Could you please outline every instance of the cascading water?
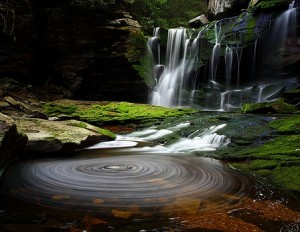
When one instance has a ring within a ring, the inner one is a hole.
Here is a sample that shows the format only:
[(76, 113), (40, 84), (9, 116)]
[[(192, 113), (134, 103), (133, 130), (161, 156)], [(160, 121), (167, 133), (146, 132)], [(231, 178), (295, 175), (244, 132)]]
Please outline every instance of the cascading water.
[[(191, 74), (191, 67), (193, 67), (193, 61), (192, 57), (197, 56), (198, 50), (195, 46), (195, 43), (192, 43), (186, 29), (181, 28), (177, 29), (170, 29), (168, 33), (168, 38), (166, 52), (166, 61), (165, 65), (157, 63), (154, 65), (154, 73), (159, 73), (155, 70), (161, 70), (158, 75), (155, 76), (156, 82), (155, 88), (152, 93), (151, 100), (151, 104), (156, 105), (171, 107), (183, 104), (182, 99), (185, 92), (186, 83), (188, 78)], [(152, 51), (156, 49), (160, 51), (159, 43), (157, 48), (150, 47)], [(158, 56), (160, 56), (160, 52), (158, 52)], [(158, 57), (157, 60), (161, 60)]]
[(225, 56), (225, 61), (226, 77), (226, 84), (229, 85), (231, 81), (232, 73), (233, 54), (233, 49), (227, 46), (226, 45)]
[(220, 35), (222, 27), (221, 21), (219, 21), (214, 24), (215, 42), (215, 44), (212, 51), (211, 61), (210, 68), (210, 75), (211, 75), (210, 79), (213, 81), (217, 80), (216, 79), (216, 76), (217, 72), (218, 64), (220, 53), (221, 46), (220, 39)]
[[(293, 52), (294, 46), (298, 46), (297, 32), (299, 1), (292, 1), (287, 10), (273, 20), (271, 16), (263, 16), (255, 21), (249, 13), (244, 14), (246, 20), (242, 21), (239, 17), (228, 18), (220, 20), (201, 29), (200, 33), (195, 36), (195, 31), (181, 28), (169, 30), (166, 49), (160, 46), (161, 39), (156, 28), (153, 37), (149, 40), (148, 44), (153, 56), (154, 64), (154, 76), (156, 83), (151, 94), (151, 104), (169, 107), (183, 106), (187, 105), (204, 109), (225, 111), (239, 108), (245, 103), (251, 103), (275, 100), (284, 89), (290, 80), (275, 79), (281, 72), (266, 78), (265, 71), (271, 54), (277, 52), (274, 56), (282, 63), (282, 56), (278, 56), (278, 51), (282, 51), (284, 45), (286, 50)], [(254, 36), (250, 41), (246, 26), (255, 22), (252, 28)], [(273, 65), (277, 70), (280, 65)], [(163, 62), (164, 56), (167, 61)]]

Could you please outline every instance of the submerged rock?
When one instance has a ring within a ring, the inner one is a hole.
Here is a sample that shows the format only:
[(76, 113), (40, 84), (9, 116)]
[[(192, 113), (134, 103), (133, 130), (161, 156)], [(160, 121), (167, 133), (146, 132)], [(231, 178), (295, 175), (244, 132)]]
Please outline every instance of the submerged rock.
[(24, 148), (27, 141), (27, 136), (19, 132), (13, 119), (1, 113), (0, 114), (0, 168), (2, 168), (7, 165), (7, 163), (15, 158), (16, 154)]
[(86, 123), (75, 120), (59, 121), (52, 121), (40, 119), (22, 118), (18, 118), (15, 120), (19, 130), (28, 136), (28, 141), (25, 150), (29, 152), (62, 152), (73, 151), (76, 149), (83, 148), (101, 142), (115, 139), (115, 135), (108, 131), (91, 125)]

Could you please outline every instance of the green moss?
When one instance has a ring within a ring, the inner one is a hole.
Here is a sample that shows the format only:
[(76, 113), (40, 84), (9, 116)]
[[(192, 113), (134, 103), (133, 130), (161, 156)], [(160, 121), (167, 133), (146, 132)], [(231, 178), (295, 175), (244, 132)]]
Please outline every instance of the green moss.
[(271, 175), (272, 171), (268, 169), (258, 169), (260, 170), (256, 170), (255, 173), (256, 174), (263, 177), (269, 177)]
[(287, 4), (291, 1), (289, 0), (263, 0), (265, 1), (261, 1), (257, 4), (255, 5), (256, 9), (258, 8), (263, 9), (267, 9), (277, 7), (279, 7)]
[(148, 87), (152, 87), (155, 85), (155, 81), (152, 69), (153, 65), (152, 57), (151, 57), (150, 53), (146, 54), (140, 59), (140, 64), (138, 65), (133, 65), (133, 68), (138, 72), (139, 76), (143, 78), (145, 82)]
[[(99, 125), (107, 123), (125, 124), (132, 123), (138, 123), (157, 122), (168, 117), (172, 117), (181, 116), (187, 114), (195, 113), (197, 111), (192, 109), (186, 108), (174, 109), (144, 104), (137, 104), (125, 102), (94, 102), (90, 104), (90, 102), (63, 100), (57, 101), (45, 104), (44, 108), (44, 112), (50, 116), (58, 116), (63, 113), (71, 117), (78, 118), (82, 121), (89, 122), (89, 123)], [(65, 110), (68, 106), (72, 106), (72, 109), (75, 108), (76, 110)]]
[(297, 157), (299, 158), (296, 158), (300, 160), (300, 145), (299, 143), (300, 139), (300, 135), (290, 135), (288, 136), (277, 136), (275, 139), (268, 141), (264, 144), (260, 146), (248, 148), (240, 151), (236, 154), (239, 156), (242, 156), (250, 158), (261, 158), (272, 159), (289, 160), (294, 158), (292, 157)]
[[(290, 193), (300, 196), (300, 179), (299, 181), (300, 171), (300, 119), (299, 115), (280, 115), (278, 119), (268, 120), (262, 125), (254, 121), (248, 123), (248, 127), (244, 128), (243, 125), (236, 124), (234, 128), (241, 128), (242, 133), (238, 139), (242, 139), (250, 133), (249, 135), (253, 142), (252, 144), (243, 144), (243, 146), (233, 142), (235, 142), (233, 136), (231, 146), (217, 151), (217, 155), (222, 159), (229, 160), (232, 166), (247, 173), (251, 173), (263, 177), (280, 188), (284, 188)], [(255, 130), (257, 130), (257, 138), (255, 138)], [(230, 130), (231, 126), (230, 124), (226, 127)], [(253, 135), (251, 137), (252, 131), (254, 129)], [(258, 129), (261, 126), (263, 130)], [(234, 132), (232, 135), (235, 136)]]
[(88, 125), (86, 123), (78, 121), (75, 122), (68, 123), (68, 125), (69, 125), (82, 128), (86, 129)]
[(105, 129), (99, 128), (98, 128), (97, 132), (107, 137), (109, 137), (113, 139), (116, 139), (116, 135), (110, 131)]
[(273, 160), (255, 160), (251, 162), (248, 166), (249, 169), (252, 170), (256, 170), (265, 169), (270, 170), (275, 168), (280, 164), (277, 161)]
[(280, 133), (285, 134), (295, 134), (300, 133), (300, 116), (298, 115), (294, 116), (292, 116), (280, 119), (275, 120), (270, 123), (270, 127), (276, 130)]
[(43, 107), (43, 112), (49, 116), (57, 116), (61, 114), (65, 114), (69, 115), (75, 113), (77, 109), (77, 106), (71, 105), (63, 106), (65, 105), (58, 105), (50, 103), (46, 103)]
[(135, 62), (140, 60), (140, 58), (144, 56), (146, 52), (147, 45), (147, 41), (143, 33), (139, 31), (135, 31), (137, 32), (131, 32), (129, 35), (126, 47), (127, 47), (126, 55), (127, 59), (131, 62)]
[(133, 63), (133, 67), (138, 73), (141, 78), (143, 78), (147, 86), (152, 87), (154, 84), (154, 80), (152, 71), (153, 63), (151, 54), (147, 51), (147, 42), (146, 38), (142, 32), (138, 31), (139, 32), (134, 32), (130, 33), (127, 44), (127, 49), (126, 56), (129, 61)]
[(273, 178), (275, 182), (275, 183), (282, 187), (283, 187), (297, 194), (299, 194), (300, 192), (300, 166), (293, 166), (291, 167), (278, 167), (274, 170), (272, 179)]
[(241, 110), (242, 113), (293, 113), (295, 112), (295, 108), (293, 105), (286, 103), (281, 99), (278, 100), (274, 102), (255, 103), (253, 104), (244, 104)]

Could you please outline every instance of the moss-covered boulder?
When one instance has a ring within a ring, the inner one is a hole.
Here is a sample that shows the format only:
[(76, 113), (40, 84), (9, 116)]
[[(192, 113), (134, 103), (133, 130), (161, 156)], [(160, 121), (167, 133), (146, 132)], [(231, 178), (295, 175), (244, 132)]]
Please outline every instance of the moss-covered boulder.
[(160, 123), (164, 119), (170, 117), (175, 117), (195, 113), (196, 110), (185, 108), (178, 108), (178, 109), (155, 106), (144, 104), (137, 104), (126, 102), (96, 102), (84, 101), (68, 100), (60, 100), (47, 103), (43, 106), (43, 112), (50, 117), (67, 117), (87, 122), (98, 126), (103, 125), (132, 125), (133, 127), (146, 126), (152, 125), (154, 123)]
[(260, 113), (265, 114), (272, 113), (285, 114), (294, 113), (296, 110), (295, 106), (291, 104), (284, 102), (283, 99), (281, 99), (274, 102), (268, 102), (248, 104), (244, 104), (241, 110), (244, 113)]
[(0, 169), (7, 165), (7, 163), (15, 158), (18, 153), (18, 152), (22, 151), (25, 146), (27, 139), (26, 135), (20, 133), (16, 126), (15, 121), (11, 118), (1, 113), (0, 114)]
[(28, 136), (28, 141), (25, 150), (29, 152), (63, 152), (72, 151), (76, 149), (87, 147), (103, 141), (106, 141), (115, 139), (115, 135), (108, 131), (91, 125), (86, 123), (75, 120), (57, 121), (52, 121), (40, 119), (24, 118), (15, 119), (17, 127), (20, 131)]

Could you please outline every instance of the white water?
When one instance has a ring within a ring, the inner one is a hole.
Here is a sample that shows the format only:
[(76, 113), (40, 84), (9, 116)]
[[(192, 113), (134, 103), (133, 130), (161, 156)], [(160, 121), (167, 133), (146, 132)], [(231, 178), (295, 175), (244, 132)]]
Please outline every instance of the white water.
[(279, 48), (284, 46), (285, 45), (291, 45), (296, 42), (297, 38), (297, 24), (298, 26), (297, 17), (298, 17), (295, 1), (292, 1), (289, 5), (289, 9), (282, 13), (274, 22), (271, 33), (272, 43), (268, 44), (270, 45), (269, 50), (271, 50), (275, 51)]
[(215, 42), (215, 44), (212, 51), (211, 61), (210, 68), (210, 75), (211, 75), (210, 79), (213, 81), (217, 80), (216, 79), (216, 76), (217, 72), (218, 64), (220, 53), (221, 45), (220, 36), (222, 28), (222, 24), (220, 23), (221, 21), (214, 23)]
[[(182, 123), (176, 126), (165, 129), (157, 129), (156, 127), (150, 128), (140, 131), (135, 132), (125, 135), (118, 135), (116, 141), (104, 142), (95, 145), (88, 148), (89, 149), (116, 148), (124, 148), (124, 151), (143, 151), (149, 153), (188, 153), (200, 151), (212, 151), (216, 150), (219, 146), (225, 146), (230, 143), (230, 139), (223, 135), (217, 134), (217, 131), (225, 127), (227, 124), (216, 125), (203, 130), (197, 130), (189, 135), (187, 138), (181, 138), (177, 141), (173, 143), (168, 145), (160, 144), (154, 142), (167, 135), (170, 135), (178, 131), (183, 128), (190, 126), (190, 122)], [(137, 147), (138, 142), (148, 142), (150, 146)]]
[(190, 91), (185, 89), (186, 87), (186, 83), (192, 74), (194, 63), (197, 59), (198, 53), (198, 44), (196, 39), (192, 41), (190, 36), (188, 35), (187, 30), (182, 28), (176, 29), (170, 29), (168, 32), (168, 36), (166, 52), (166, 64), (156, 64), (153, 70), (156, 70), (158, 65), (164, 67), (163, 70), (159, 76), (155, 77), (157, 82), (152, 92), (151, 97), (151, 104), (156, 105), (170, 107), (178, 106), (183, 104), (182, 99), (185, 94), (190, 94)]
[(225, 61), (226, 77), (226, 84), (229, 85), (231, 83), (232, 73), (233, 55), (233, 49), (227, 46), (226, 45), (225, 56)]

